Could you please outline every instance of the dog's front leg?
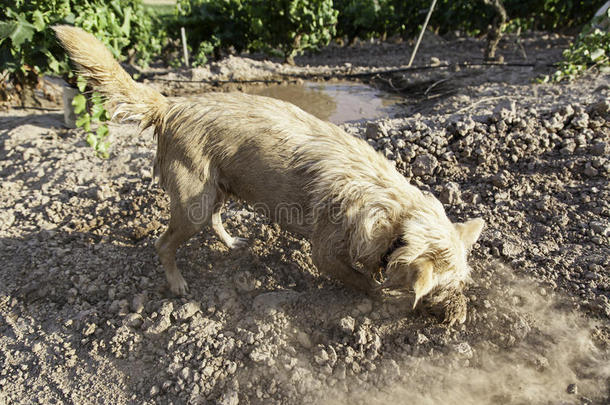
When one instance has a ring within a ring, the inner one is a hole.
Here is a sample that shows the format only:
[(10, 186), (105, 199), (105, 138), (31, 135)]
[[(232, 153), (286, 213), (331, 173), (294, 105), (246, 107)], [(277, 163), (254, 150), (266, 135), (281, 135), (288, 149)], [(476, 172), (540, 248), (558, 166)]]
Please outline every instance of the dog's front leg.
[(435, 292), (426, 297), (425, 301), (430, 310), (435, 313), (440, 317), (442, 317), (444, 322), (451, 326), (456, 323), (461, 324), (465, 322), (467, 314), (467, 299), (461, 290), (451, 288)]

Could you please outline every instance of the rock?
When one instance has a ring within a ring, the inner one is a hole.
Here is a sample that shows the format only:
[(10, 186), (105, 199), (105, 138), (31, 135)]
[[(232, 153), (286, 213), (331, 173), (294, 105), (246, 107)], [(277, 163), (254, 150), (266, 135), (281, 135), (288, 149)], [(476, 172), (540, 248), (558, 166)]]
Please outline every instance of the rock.
[(511, 258), (515, 258), (519, 256), (523, 253), (523, 248), (515, 243), (507, 241), (505, 241), (502, 245), (502, 254), (506, 257)]
[(297, 341), (305, 348), (308, 349), (312, 348), (313, 345), (310, 336), (306, 333), (302, 331), (298, 331), (296, 334)]
[(184, 304), (179, 308), (173, 312), (173, 316), (180, 321), (184, 321), (192, 317), (196, 313), (200, 311), (200, 304), (196, 302), (191, 301)]
[(188, 367), (184, 367), (180, 372), (180, 377), (185, 381), (190, 381), (191, 373), (191, 369)]
[(292, 290), (280, 290), (271, 292), (260, 294), (256, 296), (253, 302), (253, 308), (258, 311), (265, 311), (271, 309), (277, 309), (284, 304), (295, 300), (300, 294)]
[(568, 394), (572, 394), (576, 395), (578, 392), (577, 384), (573, 383), (572, 383), (567, 386), (567, 390), (566, 390)]
[(238, 405), (239, 403), (239, 397), (237, 392), (233, 390), (229, 390), (222, 395), (218, 402), (219, 405)]
[(366, 126), (365, 133), (366, 138), (374, 139), (378, 139), (387, 136), (387, 132), (385, 126), (378, 122), (367, 122)]
[(123, 324), (130, 327), (138, 329), (142, 324), (143, 322), (143, 319), (141, 315), (137, 313), (129, 313), (123, 320)]
[(589, 177), (594, 177), (598, 175), (599, 173), (599, 171), (597, 169), (592, 166), (591, 162), (587, 162), (583, 171), (584, 174)]
[(418, 331), (414, 331), (410, 334), (409, 334), (407, 338), (409, 343), (412, 345), (422, 345), (428, 343), (429, 341), (428, 337), (422, 333)]
[(15, 221), (15, 217), (14, 213), (10, 210), (6, 209), (3, 209), (0, 213), (0, 230), (6, 230), (10, 228), (13, 224)]
[(168, 329), (171, 325), (171, 320), (170, 316), (172, 312), (173, 308), (172, 302), (167, 301), (163, 303), (163, 304), (160, 310), (159, 309), (159, 314), (155, 322), (146, 329), (145, 332), (147, 334), (155, 335), (163, 332)]
[(441, 192), (439, 196), (440, 201), (445, 204), (452, 205), (461, 202), (461, 194), (460, 189), (458, 184), (454, 182), (448, 182), (445, 186)]
[(243, 292), (250, 292), (256, 289), (260, 284), (260, 282), (254, 278), (250, 272), (245, 271), (237, 274), (233, 277), (233, 281), (237, 290)]
[(609, 112), (610, 112), (610, 100), (606, 99), (604, 99), (590, 106), (589, 110), (591, 113), (595, 113), (603, 116)]
[(571, 122), (573, 127), (577, 129), (584, 129), (588, 127), (589, 121), (589, 117), (587, 113), (582, 112), (578, 114), (573, 117)]
[(157, 385), (153, 385), (150, 390), (149, 393), (150, 396), (153, 397), (154, 397), (159, 394), (160, 390), (158, 386)]
[(589, 223), (591, 230), (597, 234), (604, 236), (610, 236), (610, 224), (599, 221), (593, 221)]
[(472, 347), (466, 342), (461, 342), (454, 346), (454, 349), (459, 356), (466, 359), (470, 359), (473, 357), (474, 353)]
[(416, 157), (412, 165), (412, 171), (415, 176), (429, 176), (433, 174), (438, 165), (437, 159), (433, 156), (428, 154), (424, 154)]
[(403, 149), (407, 146), (405, 140), (401, 138), (399, 138), (395, 140), (394, 143), (395, 148), (399, 149), (399, 150)]
[(136, 313), (140, 313), (143, 311), (146, 301), (147, 297), (146, 293), (142, 293), (134, 296), (131, 303), (131, 310)]
[(94, 323), (87, 323), (87, 324), (83, 330), (82, 332), (84, 336), (88, 336), (92, 335), (95, 331), (97, 327), (98, 326)]
[(326, 364), (330, 359), (330, 357), (327, 351), (322, 348), (314, 355), (314, 360), (319, 366)]
[(368, 339), (367, 332), (361, 327), (360, 326), (355, 334), (356, 336), (356, 344), (364, 346), (367, 343)]
[(606, 156), (610, 155), (610, 143), (601, 141), (594, 143), (591, 149), (591, 153), (598, 156)]
[(353, 333), (355, 326), (355, 320), (354, 318), (350, 316), (346, 316), (346, 317), (341, 318), (339, 322), (339, 327), (344, 333), (349, 334)]
[(511, 121), (515, 116), (515, 100), (503, 100), (497, 104), (493, 111), (492, 120), (497, 122), (502, 121)]
[(471, 117), (467, 117), (466, 119), (458, 121), (454, 123), (455, 132), (460, 136), (464, 136), (466, 135), (475, 128), (476, 123), (474, 121)]

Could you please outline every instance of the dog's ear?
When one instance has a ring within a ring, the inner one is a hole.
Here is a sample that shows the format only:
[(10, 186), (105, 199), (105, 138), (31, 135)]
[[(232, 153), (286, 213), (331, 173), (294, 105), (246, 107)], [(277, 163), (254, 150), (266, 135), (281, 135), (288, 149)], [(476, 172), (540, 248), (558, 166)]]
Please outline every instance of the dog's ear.
[(454, 224), (462, 241), (466, 247), (471, 247), (478, 239), (481, 233), (485, 223), (482, 218), (477, 218), (461, 223)]
[(420, 298), (430, 292), (434, 285), (433, 280), (433, 266), (432, 262), (428, 260), (423, 260), (425, 261), (420, 261), (414, 264), (416, 268), (414, 278), (413, 287), (412, 287), (415, 293), (415, 299), (413, 304), (413, 308), (415, 308)]

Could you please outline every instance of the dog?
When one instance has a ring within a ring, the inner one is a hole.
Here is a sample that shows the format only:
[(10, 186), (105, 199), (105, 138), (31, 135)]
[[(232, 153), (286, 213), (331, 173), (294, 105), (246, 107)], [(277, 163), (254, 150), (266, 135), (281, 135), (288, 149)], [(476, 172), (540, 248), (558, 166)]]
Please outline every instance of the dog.
[(207, 93), (195, 99), (185, 98), (170, 100), (151, 87), (135, 82), (121, 67), (106, 47), (91, 34), (72, 26), (54, 26), (55, 33), (82, 75), (117, 108), (113, 117), (139, 121), (141, 129), (153, 127), (157, 142), (153, 171), (170, 197), (171, 216), (168, 227), (154, 244), (171, 290), (174, 294), (185, 294), (189, 288), (175, 262), (177, 248), (205, 226), (210, 225), (220, 239), (230, 248), (242, 247), (246, 241), (229, 235), (222, 224), (221, 213), (224, 202), (230, 197), (242, 200), (263, 209), (268, 217), (290, 231), (310, 240), (313, 262), (319, 270), (358, 290), (377, 296), (385, 292), (401, 292), (413, 297), (413, 309), (425, 295), (432, 309), (439, 309), (449, 324), (465, 322), (467, 301), (462, 292), (471, 272), (466, 255), (479, 237), (485, 222), (479, 218), (462, 223), (451, 223), (438, 199), (414, 187), (396, 169), (394, 165), (364, 141), (348, 134), (337, 126), (316, 118), (292, 104), (271, 98), (235, 93)]

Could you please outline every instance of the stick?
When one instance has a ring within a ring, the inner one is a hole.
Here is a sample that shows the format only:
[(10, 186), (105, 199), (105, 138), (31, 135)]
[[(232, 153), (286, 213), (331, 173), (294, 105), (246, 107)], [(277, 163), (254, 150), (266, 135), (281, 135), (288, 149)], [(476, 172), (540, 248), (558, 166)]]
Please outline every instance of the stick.
[(419, 36), (412, 53), (408, 64), (407, 67), (411, 67), (412, 63), (417, 52), (419, 46), (422, 39), (432, 13), (436, 3), (436, 0), (433, 0), (431, 5), (428, 11), (426, 18)]
[(187, 68), (189, 66), (188, 52), (186, 38), (185, 29), (184, 27), (181, 27), (181, 35), (183, 47), (183, 50), (184, 62)]
[(484, 98), (472, 103), (471, 104), (456, 111), (451, 114), (456, 114), (464, 112), (468, 110), (469, 110), (477, 105), (485, 102), (494, 101), (500, 99), (507, 98), (511, 98), (507, 96), (494, 96), (496, 97), (492, 97)]

